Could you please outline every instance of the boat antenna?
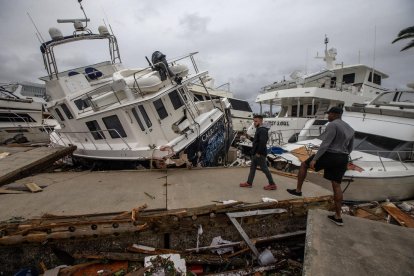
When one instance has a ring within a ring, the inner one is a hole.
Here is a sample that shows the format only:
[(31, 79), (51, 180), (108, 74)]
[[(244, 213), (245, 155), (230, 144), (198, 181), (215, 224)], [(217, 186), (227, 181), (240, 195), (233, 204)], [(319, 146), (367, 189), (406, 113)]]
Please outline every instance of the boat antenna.
[(42, 36), (37, 27), (34, 21), (28, 11), (27, 14), (34, 27), (36, 31), (36, 33), (35, 33), (40, 43), (44, 43), (45, 41)]
[(80, 4), (80, 9), (81, 9), (85, 17), (85, 23), (86, 21), (85, 26), (86, 27), (84, 27), (86, 30), (88, 22), (89, 21), (87, 17), (81, 2), (82, 2), (82, 0), (78, 0), (79, 6)]
[(104, 25), (108, 28), (109, 25), (109, 28), (111, 32), (112, 35), (114, 35), (114, 33), (111, 26), (110, 22), (106, 13), (104, 9), (102, 7), (103, 12), (107, 22), (108, 22), (108, 26), (106, 24), (105, 19), (103, 19)]
[(374, 76), (375, 68), (374, 70), (375, 66), (376, 50), (376, 24), (374, 27), (374, 41), (373, 58), (373, 64), (372, 71), (371, 82), (374, 83)]

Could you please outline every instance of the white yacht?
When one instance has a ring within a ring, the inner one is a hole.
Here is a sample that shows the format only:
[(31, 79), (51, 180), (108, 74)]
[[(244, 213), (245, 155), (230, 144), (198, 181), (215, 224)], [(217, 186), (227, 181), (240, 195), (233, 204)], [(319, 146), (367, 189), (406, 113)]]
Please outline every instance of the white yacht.
[[(414, 198), (414, 91), (390, 91), (383, 93), (366, 105), (357, 105), (346, 107), (342, 119), (353, 127), (355, 131), (354, 151), (350, 155), (352, 163), (348, 168), (343, 181), (344, 199), (351, 201), (379, 201), (387, 199), (400, 200)], [(288, 151), (277, 156), (274, 162), (286, 162), (296, 166), (301, 165), (296, 155), (291, 151), (304, 146), (309, 150), (322, 142), (318, 139), (313, 139), (285, 145), (283, 148)], [(327, 181), (317, 181), (323, 185), (331, 186)]]
[(34, 84), (32, 85), (28, 83), (23, 84), (15, 83), (9, 83), (5, 84), (0, 84), (0, 144), (23, 143), (49, 143), (49, 134), (58, 123), (52, 118), (48, 118), (46, 113), (43, 107), (42, 98), (32, 95), (26, 97), (21, 94), (25, 91), (37, 91), (41, 94), (42, 90), (40, 85)]
[(389, 76), (371, 67), (361, 64), (351, 65), (335, 64), (337, 52), (335, 48), (328, 49), (328, 39), (325, 37), (325, 54), (323, 59), (326, 63), (326, 69), (315, 73), (304, 75), (297, 70), (291, 74), (291, 80), (285, 80), (265, 86), (257, 97), (256, 102), (260, 104), (260, 112), (262, 113), (263, 105), (269, 105), (271, 116), (273, 116), (273, 106), (280, 106), (280, 110), (276, 117), (265, 118), (265, 120), (270, 128), (269, 133), (272, 144), (281, 144), (303, 140), (318, 136), (322, 133), (327, 122), (327, 116), (323, 113), (333, 106), (349, 106), (355, 103), (363, 104), (372, 99), (379, 94), (387, 90), (381, 86), (382, 80)]
[[(231, 105), (230, 113), (231, 113), (233, 129), (236, 133), (241, 134), (246, 132), (251, 125), (253, 121), (253, 112), (251, 108), (249, 103), (245, 100), (235, 98), (229, 87), (230, 87), (229, 83), (226, 83), (217, 87), (214, 87), (214, 79), (209, 76), (205, 76), (202, 80), (204, 84), (199, 83), (201, 82), (196, 82), (189, 85), (189, 90), (193, 93), (194, 97), (194, 101), (201, 101), (210, 100), (209, 96), (214, 99), (224, 98), (228, 99)], [(227, 86), (227, 90), (222, 89), (223, 86)], [(207, 95), (206, 90), (207, 89), (209, 93)]]
[[(88, 18), (80, 20), (57, 20), (61, 23), (73, 22), (75, 29), (72, 35), (65, 36), (56, 28), (49, 29), (52, 40), (41, 44), (41, 50), (48, 75), (40, 79), (45, 80), (47, 93), (50, 97), (47, 108), (59, 122), (60, 126), (50, 137), (54, 146), (76, 145), (77, 149), (73, 155), (75, 159), (88, 164), (104, 161), (130, 161), (148, 166), (163, 166), (165, 160), (184, 160), (194, 165), (213, 166), (225, 163), (225, 158), (233, 136), (230, 114), (230, 102), (225, 98), (204, 100), (195, 102), (194, 97), (187, 87), (192, 83), (203, 79), (209, 72), (199, 72), (194, 57), (193, 53), (175, 60), (166, 61), (165, 55), (158, 51), (154, 52), (147, 68), (127, 69), (123, 67), (116, 37), (104, 26), (99, 26), (97, 35), (87, 28)], [(109, 60), (64, 71), (59, 71), (54, 49), (65, 44), (67, 50), (69, 46), (78, 47), (79, 43), (88, 41), (103, 41), (109, 44)], [(185, 59), (194, 66), (191, 71), (187, 66), (178, 63)]]

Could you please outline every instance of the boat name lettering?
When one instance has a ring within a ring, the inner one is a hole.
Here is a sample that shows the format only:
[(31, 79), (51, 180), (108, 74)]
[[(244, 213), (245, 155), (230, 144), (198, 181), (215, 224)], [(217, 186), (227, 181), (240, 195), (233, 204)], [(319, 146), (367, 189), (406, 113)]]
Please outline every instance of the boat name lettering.
[(275, 121), (271, 122), (272, 127), (273, 125), (282, 126), (289, 126), (289, 121)]

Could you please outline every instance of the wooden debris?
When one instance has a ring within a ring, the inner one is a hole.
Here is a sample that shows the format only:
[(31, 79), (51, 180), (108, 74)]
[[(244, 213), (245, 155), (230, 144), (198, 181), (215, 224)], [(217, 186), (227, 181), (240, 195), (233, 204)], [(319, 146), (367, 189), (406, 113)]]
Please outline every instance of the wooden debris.
[(8, 152), (1, 152), (0, 155), (0, 159), (2, 159), (10, 155), (10, 153)]
[(15, 190), (0, 188), (0, 194), (22, 194), (27, 193), (27, 192)]
[(289, 173), (282, 171), (277, 170), (272, 168), (269, 168), (269, 171), (272, 173), (282, 176), (290, 178), (297, 179), (297, 174)]
[(290, 153), (297, 157), (301, 162), (303, 162), (309, 158), (312, 153), (312, 151), (310, 151), (304, 146), (302, 147), (301, 147), (291, 151)]
[(86, 259), (105, 260), (128, 261), (141, 262), (144, 260), (144, 257), (140, 255), (135, 253), (107, 252), (80, 252), (82, 253), (77, 253), (73, 254), (73, 257), (77, 259)]
[(181, 252), (176, 250), (168, 249), (163, 249), (150, 247), (141, 245), (133, 244), (133, 245), (128, 247), (127, 250), (131, 252), (154, 255), (167, 254), (180, 254)]
[(33, 193), (35, 193), (43, 191), (43, 189), (39, 187), (36, 183), (30, 182), (32, 183), (25, 183), (25, 186)]
[(383, 204), (382, 203), (382, 208), (392, 217), (401, 225), (410, 228), (414, 228), (414, 219), (407, 214), (403, 212), (396, 206), (392, 203), (391, 202), (387, 202)]

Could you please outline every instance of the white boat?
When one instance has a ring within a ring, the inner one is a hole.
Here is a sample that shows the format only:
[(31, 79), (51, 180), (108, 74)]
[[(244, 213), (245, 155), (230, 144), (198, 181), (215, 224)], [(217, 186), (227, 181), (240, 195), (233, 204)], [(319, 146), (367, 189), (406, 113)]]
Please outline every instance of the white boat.
[[(233, 129), (236, 133), (241, 134), (246, 132), (251, 125), (253, 121), (253, 112), (249, 104), (246, 100), (235, 98), (233, 94), (230, 90), (230, 84), (226, 83), (217, 87), (214, 87), (214, 79), (209, 76), (205, 76), (202, 80), (204, 84), (203, 86), (200, 82), (196, 82), (189, 85), (189, 90), (193, 93), (194, 97), (194, 101), (202, 101), (209, 100), (211, 96), (211, 98), (216, 99), (223, 98), (227, 98), (231, 105), (230, 111), (232, 120)], [(222, 89), (225, 86), (227, 86), (227, 90)]]
[[(367, 105), (357, 105), (346, 107), (342, 119), (353, 127), (355, 131), (355, 137), (354, 150), (350, 156), (352, 163), (345, 174), (343, 183), (344, 199), (351, 201), (381, 201), (386, 199), (401, 200), (414, 198), (414, 91), (392, 91), (384, 92)], [(292, 154), (292, 150), (305, 146), (309, 149), (320, 144), (322, 140), (314, 139), (285, 145), (282, 147), (288, 151), (277, 156), (275, 162), (287, 161), (294, 166), (301, 165), (296, 155)], [(328, 188), (332, 185), (327, 181), (317, 181)]]
[[(388, 77), (386, 74), (368, 66), (361, 64), (351, 65), (335, 64), (337, 52), (335, 48), (328, 49), (328, 39), (325, 37), (325, 54), (323, 58), (326, 63), (326, 69), (319, 72), (305, 75), (298, 71), (291, 73), (291, 80), (285, 80), (265, 86), (257, 97), (256, 102), (260, 104), (260, 113), (263, 113), (263, 105), (268, 105), (270, 110), (269, 118), (264, 119), (270, 128), (269, 133), (271, 143), (275, 145), (309, 139), (319, 136), (323, 131), (327, 122), (327, 118), (324, 113), (330, 108), (334, 106), (349, 106), (355, 103), (363, 104), (372, 99), (379, 94), (387, 90), (381, 86), (382, 80)], [(280, 106), (280, 110), (277, 115), (273, 117), (273, 106)], [(249, 131), (254, 134), (254, 130), (252, 127)]]
[[(99, 26), (97, 35), (82, 24), (88, 20), (61, 20), (60, 22), (73, 22), (75, 29), (73, 35), (65, 36), (56, 28), (49, 29), (52, 40), (42, 43), (41, 50), (48, 75), (40, 79), (45, 80), (47, 93), (51, 97), (46, 107), (60, 123), (60, 127), (50, 136), (54, 146), (76, 145), (77, 149), (73, 155), (76, 160), (89, 164), (99, 161), (124, 161), (138, 163), (148, 166), (163, 166), (166, 159), (186, 160), (193, 165), (210, 166), (224, 164), (227, 152), (233, 137), (230, 113), (230, 102), (225, 98), (213, 99), (195, 102), (193, 94), (188, 90), (188, 85), (208, 75), (207, 71), (199, 72), (194, 57), (195, 53), (168, 62), (163, 54), (158, 51), (153, 53), (152, 60), (146, 68), (127, 69), (123, 67), (116, 37), (108, 31), (105, 26)], [(83, 66), (60, 72), (56, 63), (55, 48), (63, 45), (76, 47), (82, 41), (102, 41), (109, 42), (109, 60), (95, 64)], [(193, 65), (192, 70), (179, 62), (186, 60)]]
[(49, 133), (52, 132), (57, 123), (54, 119), (48, 117), (43, 107), (42, 98), (31, 94), (32, 97), (21, 95), (26, 91), (36, 91), (40, 95), (42, 91), (41, 87), (37, 84), (32, 85), (28, 83), (23, 84), (15, 83), (9, 83), (5, 84), (0, 84), (0, 144), (23, 143), (49, 143)]

